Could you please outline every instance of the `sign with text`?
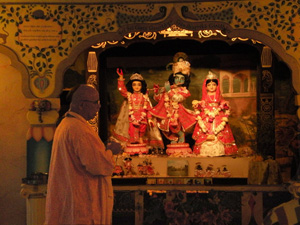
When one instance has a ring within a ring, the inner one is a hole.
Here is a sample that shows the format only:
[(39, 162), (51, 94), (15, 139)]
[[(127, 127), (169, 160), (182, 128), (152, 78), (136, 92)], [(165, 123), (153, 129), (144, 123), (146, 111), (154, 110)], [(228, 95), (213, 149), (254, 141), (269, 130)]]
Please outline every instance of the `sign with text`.
[(33, 19), (29, 21), (26, 21), (23, 23), (19, 25), (20, 32), (19, 35), (19, 41), (31, 47), (35, 47), (36, 46), (40, 48), (46, 48), (50, 46), (57, 46), (62, 37), (61, 32), (62, 28), (61, 27), (58, 23), (51, 20)]

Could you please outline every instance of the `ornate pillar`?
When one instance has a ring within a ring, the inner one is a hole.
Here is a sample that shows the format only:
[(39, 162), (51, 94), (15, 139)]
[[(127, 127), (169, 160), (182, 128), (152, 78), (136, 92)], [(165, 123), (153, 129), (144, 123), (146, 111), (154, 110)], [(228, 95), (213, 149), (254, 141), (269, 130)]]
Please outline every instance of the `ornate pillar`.
[(257, 110), (258, 114), (257, 121), (257, 144), (258, 152), (262, 153), (262, 156), (266, 157), (267, 156), (271, 156), (275, 159), (275, 126), (274, 103), (274, 81), (273, 76), (272, 57), (272, 53), (270, 48), (265, 46), (262, 51), (261, 60), (261, 75), (257, 78), (258, 86), (258, 99)]
[(27, 119), (30, 125), (30, 127), (27, 133), (27, 177), (31, 176), (32, 173), (48, 173), (50, 158), (51, 154), (52, 142), (56, 126), (56, 123), (59, 116), (58, 112), (57, 112), (60, 107), (60, 99), (34, 99), (27, 114)]
[(27, 208), (26, 223), (28, 225), (43, 225), (45, 220), (45, 210), (46, 194), (47, 184), (37, 185), (22, 184), (21, 187), (21, 191), (20, 193), (23, 198), (26, 198), (26, 210)]

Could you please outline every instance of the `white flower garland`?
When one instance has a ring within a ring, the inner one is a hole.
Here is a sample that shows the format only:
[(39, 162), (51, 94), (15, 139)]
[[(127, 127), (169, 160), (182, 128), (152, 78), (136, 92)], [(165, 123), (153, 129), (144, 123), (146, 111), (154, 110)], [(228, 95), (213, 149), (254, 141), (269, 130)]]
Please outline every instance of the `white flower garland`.
[[(214, 120), (217, 115), (219, 115), (219, 112), (223, 110), (219, 106), (218, 108), (214, 108), (211, 112), (209, 109), (205, 109), (203, 110), (205, 114), (205, 115), (209, 117), (209, 119)], [(227, 122), (228, 122), (228, 118), (223, 116), (222, 121), (214, 130), (214, 134), (216, 135), (223, 130), (224, 130), (225, 127)], [(206, 133), (207, 131), (207, 129), (201, 117), (200, 116), (200, 112), (199, 110), (195, 110), (195, 114), (197, 115), (196, 120), (197, 120), (200, 127), (203, 132)], [(229, 109), (224, 111), (225, 115), (230, 115), (230, 111)]]
[[(146, 113), (144, 112), (141, 113), (141, 118), (137, 120), (133, 114), (134, 114), (133, 106), (133, 102), (131, 98), (132, 94), (133, 93), (128, 92), (127, 95), (127, 97), (129, 105), (129, 115), (132, 121), (136, 123), (140, 123), (141, 121), (145, 119), (146, 115)], [(148, 104), (146, 96), (142, 94), (142, 98), (144, 98), (144, 100), (143, 109), (147, 109), (147, 102)]]

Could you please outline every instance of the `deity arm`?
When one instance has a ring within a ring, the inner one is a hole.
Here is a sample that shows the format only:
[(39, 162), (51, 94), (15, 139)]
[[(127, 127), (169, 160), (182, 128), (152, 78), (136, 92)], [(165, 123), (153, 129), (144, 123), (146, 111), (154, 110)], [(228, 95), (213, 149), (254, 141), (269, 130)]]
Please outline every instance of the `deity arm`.
[(180, 94), (186, 99), (187, 98), (191, 96), (190, 92), (188, 91), (189, 90), (184, 87), (179, 93)]
[(223, 100), (220, 102), (220, 106), (221, 110), (223, 110), (227, 118), (230, 114), (230, 106), (228, 101)]
[(119, 78), (118, 81), (118, 89), (122, 96), (126, 98), (127, 98), (127, 89), (125, 85), (125, 79), (123, 79)]

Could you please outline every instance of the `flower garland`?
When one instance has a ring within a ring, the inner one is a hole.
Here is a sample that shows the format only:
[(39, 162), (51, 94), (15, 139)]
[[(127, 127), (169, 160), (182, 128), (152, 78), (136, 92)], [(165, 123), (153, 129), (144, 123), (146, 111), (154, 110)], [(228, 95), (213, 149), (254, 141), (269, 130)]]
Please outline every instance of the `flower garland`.
[(216, 135), (221, 131), (223, 130), (225, 126), (228, 121), (228, 118), (227, 117), (223, 117), (222, 119), (223, 121), (219, 124), (217, 128), (215, 128), (214, 133)]
[[(137, 124), (141, 124), (139, 123), (144, 120), (146, 116), (146, 113), (143, 111), (142, 110), (140, 119), (137, 119), (134, 115), (135, 112), (134, 107), (134, 103), (132, 99), (132, 93), (128, 92), (127, 95), (127, 97), (129, 105), (129, 116), (133, 122), (133, 123)], [(142, 95), (141, 101), (138, 103), (141, 103), (142, 99), (144, 99), (143, 110), (146, 110), (147, 108), (147, 102), (148, 104), (146, 96), (141, 93), (139, 94)], [(135, 104), (138, 105), (140, 104)], [(139, 110), (141, 109), (140, 107)]]
[[(209, 123), (213, 123), (216, 116), (220, 114), (218, 113), (223, 110), (224, 110), (224, 114), (228, 116), (230, 114), (230, 110), (227, 102), (223, 104), (220, 104), (219, 107), (215, 108), (212, 109), (214, 110), (210, 110), (206, 108), (203, 110), (204, 114), (208, 117), (208, 121)], [(196, 119), (202, 131), (205, 133), (207, 132), (207, 129), (200, 115), (200, 111), (198, 109), (194, 111), (197, 116)], [(224, 130), (225, 126), (228, 121), (228, 118), (223, 116), (222, 121), (214, 130), (214, 134), (216, 135), (223, 130)], [(193, 103), (196, 105), (197, 104), (201, 102), (195, 103), (197, 102)], [(202, 106), (201, 106), (202, 108), (204, 107)]]
[(197, 120), (200, 127), (203, 132), (206, 133), (207, 131), (207, 129), (201, 117), (200, 116), (200, 111), (198, 110), (196, 110), (196, 116), (197, 114), (196, 120)]

